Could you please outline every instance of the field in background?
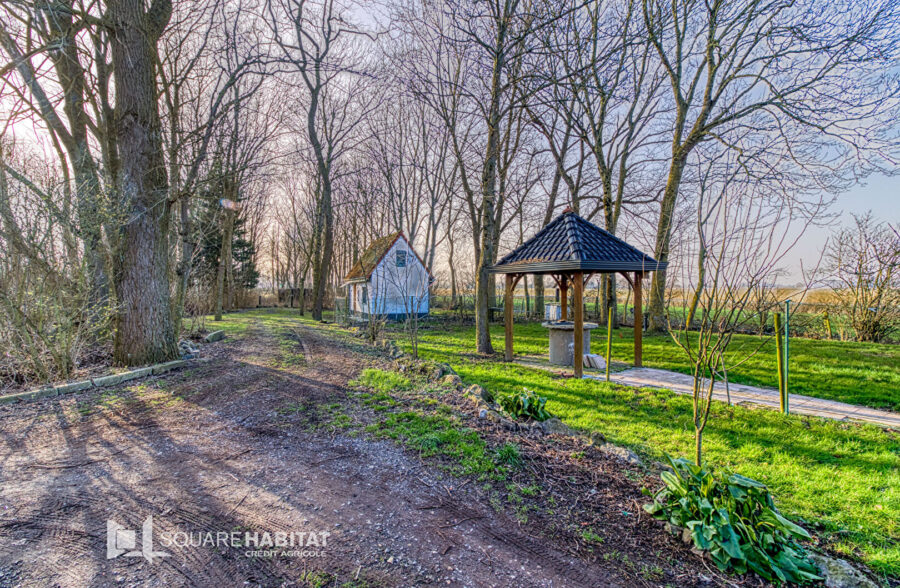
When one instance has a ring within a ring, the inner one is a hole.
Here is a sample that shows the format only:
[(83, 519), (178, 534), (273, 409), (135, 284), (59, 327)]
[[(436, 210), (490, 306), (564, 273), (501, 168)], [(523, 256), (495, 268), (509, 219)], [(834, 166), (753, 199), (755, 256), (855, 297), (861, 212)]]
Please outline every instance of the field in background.
[[(830, 340), (855, 341), (856, 333), (847, 316), (834, 308), (828, 301), (830, 297), (825, 292), (815, 292), (816, 296), (811, 295), (801, 304), (793, 303), (791, 307), (790, 329), (793, 336)], [(451, 299), (449, 295), (439, 293), (432, 296), (432, 313), (439, 316), (446, 315), (474, 318), (474, 296), (470, 294), (459, 295), (456, 309), (451, 309)], [(520, 288), (513, 300), (514, 313), (518, 319), (537, 319), (533, 297), (527, 300)], [(584, 303), (585, 320), (605, 323), (605, 315), (595, 292), (585, 294)], [(618, 313), (620, 324), (633, 327), (633, 300), (623, 292), (619, 292)], [(758, 312), (749, 307), (742, 314), (745, 318), (737, 330), (749, 334), (758, 334), (762, 325)], [(686, 303), (670, 301), (668, 309), (674, 327), (680, 327), (686, 314)], [(764, 333), (772, 334), (774, 327), (774, 312), (784, 312), (784, 305), (780, 304), (766, 313)], [(900, 343), (900, 331), (895, 331), (886, 335), (884, 343)], [(503, 294), (499, 293), (497, 299), (498, 307), (493, 315), (498, 319), (502, 319)], [(548, 289), (545, 304), (559, 304), (554, 298), (552, 291)], [(827, 310), (831, 332), (827, 330), (824, 317)], [(697, 311), (696, 321), (701, 318), (702, 309)], [(786, 292), (777, 299), (782, 300), (790, 294)]]

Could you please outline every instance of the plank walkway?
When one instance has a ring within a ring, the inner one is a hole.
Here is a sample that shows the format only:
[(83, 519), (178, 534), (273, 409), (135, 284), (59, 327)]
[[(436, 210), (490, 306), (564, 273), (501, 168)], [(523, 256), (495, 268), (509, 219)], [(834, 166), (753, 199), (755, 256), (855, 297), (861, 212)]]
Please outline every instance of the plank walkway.
[[(791, 394), (789, 404), (790, 414), (800, 414), (846, 421), (850, 420), (866, 422), (893, 429), (900, 429), (900, 413), (881, 410), (824, 399), (800, 395)], [(692, 395), (692, 376), (662, 369), (648, 368), (632, 368), (610, 374), (611, 380), (620, 384), (635, 387), (665, 388), (679, 394)], [(781, 410), (778, 390), (733, 383), (728, 383), (732, 404), (762, 406), (776, 410)], [(571, 374), (571, 367), (567, 370), (531, 359), (519, 362), (530, 367), (536, 367), (561, 374)], [(712, 398), (727, 403), (728, 396), (723, 382), (716, 382)], [(605, 375), (585, 373), (585, 378), (605, 381)]]

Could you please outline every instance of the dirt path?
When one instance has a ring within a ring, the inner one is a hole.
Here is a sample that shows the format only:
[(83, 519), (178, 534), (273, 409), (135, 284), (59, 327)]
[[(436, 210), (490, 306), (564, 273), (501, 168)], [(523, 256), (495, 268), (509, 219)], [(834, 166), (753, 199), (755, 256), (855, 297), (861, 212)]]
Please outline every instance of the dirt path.
[[(328, 426), (326, 416), (346, 399), (345, 384), (360, 368), (360, 357), (309, 329), (300, 329), (291, 363), (285, 367), (278, 337), (258, 321), (241, 340), (211, 347), (212, 358), (194, 368), (116, 391), (95, 391), (0, 408), (0, 585), (141, 586), (315, 585), (605, 586), (629, 583), (605, 566), (580, 560), (523, 531), (514, 519), (476, 499), (473, 493), (394, 444), (347, 436)], [(306, 533), (304, 557), (246, 557), (252, 546), (212, 545), (206, 542), (250, 533)], [(107, 557), (108, 519), (136, 533), (136, 550), (148, 548), (141, 540), (141, 525), (152, 515), (154, 550), (168, 553), (168, 557)], [(201, 546), (163, 545), (163, 538), (205, 543)], [(310, 545), (309, 533), (315, 533), (320, 546)]]

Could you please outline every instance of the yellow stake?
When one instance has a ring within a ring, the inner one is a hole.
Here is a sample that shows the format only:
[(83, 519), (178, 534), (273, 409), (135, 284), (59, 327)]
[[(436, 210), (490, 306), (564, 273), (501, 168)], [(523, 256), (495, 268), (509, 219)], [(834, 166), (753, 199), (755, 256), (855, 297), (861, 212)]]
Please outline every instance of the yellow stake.
[(608, 310), (607, 332), (606, 375), (606, 382), (610, 381), (611, 350), (611, 330), (612, 332), (611, 324), (613, 313), (611, 306)]
[(774, 322), (776, 345), (778, 384), (780, 400), (780, 407), (783, 414), (786, 410), (785, 401), (784, 363), (784, 347), (781, 316), (781, 313), (774, 313)]

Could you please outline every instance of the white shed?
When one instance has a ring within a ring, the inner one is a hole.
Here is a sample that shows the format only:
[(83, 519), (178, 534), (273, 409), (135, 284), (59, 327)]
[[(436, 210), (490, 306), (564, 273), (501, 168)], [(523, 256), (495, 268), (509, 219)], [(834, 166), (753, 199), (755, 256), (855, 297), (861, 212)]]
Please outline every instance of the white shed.
[(372, 316), (384, 317), (393, 320), (403, 320), (415, 315), (420, 317), (428, 315), (430, 306), (429, 287), (433, 277), (401, 231), (373, 241), (345, 277), (351, 315), (364, 318)]

